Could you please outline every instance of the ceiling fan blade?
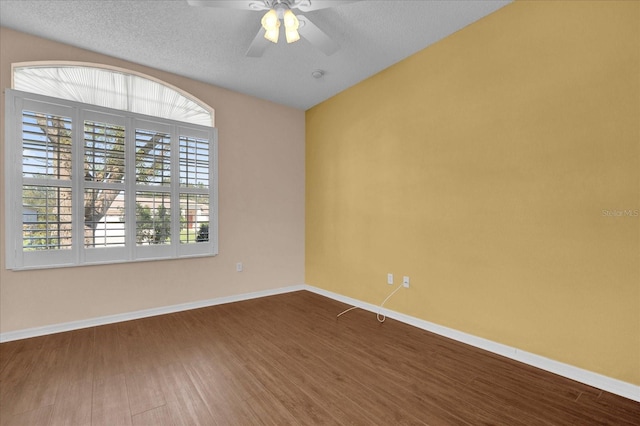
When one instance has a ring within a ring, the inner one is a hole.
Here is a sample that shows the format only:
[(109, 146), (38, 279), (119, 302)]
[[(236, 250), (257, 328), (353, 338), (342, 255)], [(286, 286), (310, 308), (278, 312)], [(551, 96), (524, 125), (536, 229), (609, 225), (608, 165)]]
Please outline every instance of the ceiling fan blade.
[(190, 6), (199, 6), (220, 8), (224, 8), (244, 10), (265, 10), (269, 9), (262, 0), (187, 0)]
[(339, 49), (339, 45), (307, 18), (301, 15), (296, 15), (300, 23), (300, 27), (298, 30), (299, 34), (316, 47), (328, 56), (332, 55), (334, 53)]
[(302, 12), (306, 12), (313, 11), (328, 8), (340, 6), (344, 4), (354, 3), (361, 0), (302, 0), (299, 5), (294, 6)]
[(254, 39), (250, 45), (245, 55), (248, 57), (261, 57), (266, 49), (270, 42), (264, 38), (265, 33), (266, 33), (265, 29), (261, 27)]

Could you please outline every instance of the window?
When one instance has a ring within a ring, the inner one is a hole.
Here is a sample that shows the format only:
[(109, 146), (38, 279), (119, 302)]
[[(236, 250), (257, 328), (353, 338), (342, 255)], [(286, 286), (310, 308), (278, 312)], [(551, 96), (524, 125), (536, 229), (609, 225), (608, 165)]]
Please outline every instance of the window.
[(12, 64), (13, 89), (63, 99), (178, 121), (213, 127), (213, 110), (202, 102), (177, 88), (148, 76), (119, 68), (96, 64), (69, 62), (56, 63), (46, 62)]
[(6, 90), (6, 105), (6, 264), (9, 269), (24, 269), (212, 255), (217, 254), (217, 144), (215, 128), (162, 118), (12, 90)]

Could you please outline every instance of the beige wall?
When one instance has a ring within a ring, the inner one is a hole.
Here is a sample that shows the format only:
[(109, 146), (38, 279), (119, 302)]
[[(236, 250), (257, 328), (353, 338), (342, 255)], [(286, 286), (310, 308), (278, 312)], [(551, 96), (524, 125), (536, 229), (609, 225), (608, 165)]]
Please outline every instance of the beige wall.
[[(104, 266), (16, 272), (5, 270), (4, 241), (4, 176), (0, 177), (0, 229), (2, 236), (0, 244), (0, 333), (133, 311), (302, 284), (304, 279), (304, 112), (285, 107), (202, 83), (98, 54), (2, 28), (0, 34), (0, 87), (10, 88), (10, 67), (13, 62), (48, 60), (82, 61), (108, 64), (138, 71), (168, 82), (194, 95), (214, 108), (219, 137), (219, 256), (211, 258), (135, 263)], [(4, 130), (1, 136), (0, 165), (4, 163)], [(235, 272), (235, 262), (244, 262), (244, 272)], [(4, 129), (4, 95), (1, 116)]]
[[(603, 1), (519, 2), (508, 6), (308, 111), (307, 116), (306, 283), (377, 305), (392, 289), (386, 283), (386, 273), (411, 276), (411, 288), (398, 293), (386, 304), (390, 309), (637, 385), (640, 381), (640, 182), (640, 2)], [(629, 212), (609, 217), (603, 210)]]

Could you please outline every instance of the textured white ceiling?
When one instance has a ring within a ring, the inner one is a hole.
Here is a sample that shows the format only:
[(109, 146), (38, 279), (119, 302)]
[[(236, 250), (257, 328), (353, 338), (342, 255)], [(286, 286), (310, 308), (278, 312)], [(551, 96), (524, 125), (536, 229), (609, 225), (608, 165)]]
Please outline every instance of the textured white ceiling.
[[(303, 110), (313, 106), (508, 4), (512, 0), (416, 0), (365, 0), (304, 14), (340, 45), (340, 50), (330, 56), (325, 55), (304, 40), (288, 45), (281, 40), (279, 44), (269, 46), (261, 58), (246, 58), (245, 53), (259, 29), (262, 12), (189, 6), (186, 0), (98, 0), (0, 0), (0, 25), (10, 28), (166, 71)], [(313, 79), (312, 72), (319, 69), (326, 72), (321, 79)]]

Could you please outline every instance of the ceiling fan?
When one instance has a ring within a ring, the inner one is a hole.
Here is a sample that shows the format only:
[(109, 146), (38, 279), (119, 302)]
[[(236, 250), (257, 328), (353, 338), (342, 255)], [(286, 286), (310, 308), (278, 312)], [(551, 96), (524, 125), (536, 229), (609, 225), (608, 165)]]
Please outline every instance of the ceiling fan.
[(188, 0), (188, 4), (192, 6), (201, 6), (256, 11), (267, 11), (262, 18), (261, 22), (262, 26), (247, 50), (246, 56), (253, 57), (261, 57), (270, 42), (277, 43), (280, 36), (281, 20), (284, 24), (284, 30), (287, 43), (292, 43), (303, 37), (313, 45), (327, 55), (335, 53), (339, 48), (338, 44), (319, 28), (308, 18), (295, 12), (297, 10), (304, 12), (309, 12), (355, 2), (361, 0), (221, 0)]

